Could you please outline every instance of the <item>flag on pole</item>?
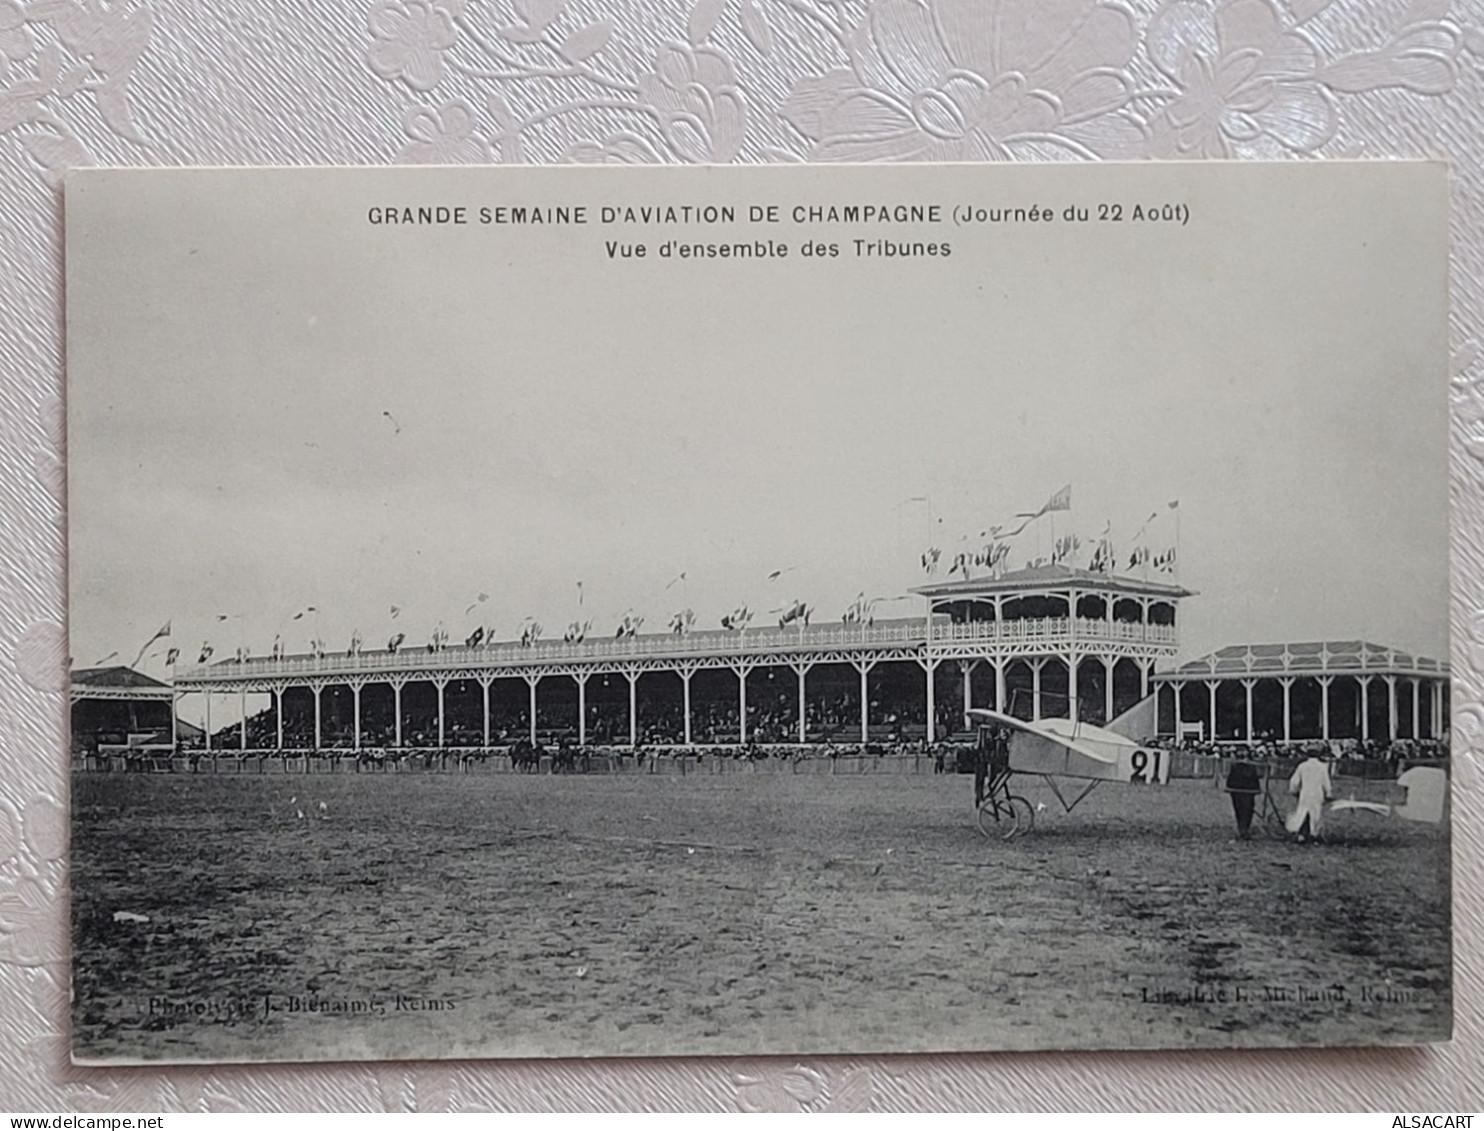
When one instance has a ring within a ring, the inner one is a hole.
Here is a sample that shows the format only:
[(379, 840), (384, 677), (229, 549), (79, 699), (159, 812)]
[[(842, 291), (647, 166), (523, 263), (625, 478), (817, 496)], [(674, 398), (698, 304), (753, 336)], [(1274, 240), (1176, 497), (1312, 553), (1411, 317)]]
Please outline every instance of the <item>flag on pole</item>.
[(731, 612), (722, 616), (720, 622), (723, 629), (727, 631), (742, 631), (747, 628), (753, 617), (753, 612), (748, 606), (744, 604)]
[(166, 651), (165, 663), (167, 667), (172, 667), (179, 657), (180, 651), (179, 647), (172, 647)]
[(405, 639), (405, 633), (398, 633), (389, 638), (387, 652), (395, 654)]
[(200, 664), (206, 663), (214, 653), (214, 648), (207, 642), (203, 642), (197, 662)]

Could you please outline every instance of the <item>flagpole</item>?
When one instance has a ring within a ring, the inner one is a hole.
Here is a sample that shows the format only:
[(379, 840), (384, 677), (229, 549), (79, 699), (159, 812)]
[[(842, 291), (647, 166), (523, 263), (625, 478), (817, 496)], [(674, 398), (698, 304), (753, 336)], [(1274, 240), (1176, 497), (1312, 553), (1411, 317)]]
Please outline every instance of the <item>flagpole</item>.
[(1180, 510), (1178, 501), (1177, 499), (1175, 509), (1176, 524), (1175, 543), (1175, 559), (1173, 575), (1175, 581), (1178, 583), (1179, 577), (1181, 553), (1180, 548)]

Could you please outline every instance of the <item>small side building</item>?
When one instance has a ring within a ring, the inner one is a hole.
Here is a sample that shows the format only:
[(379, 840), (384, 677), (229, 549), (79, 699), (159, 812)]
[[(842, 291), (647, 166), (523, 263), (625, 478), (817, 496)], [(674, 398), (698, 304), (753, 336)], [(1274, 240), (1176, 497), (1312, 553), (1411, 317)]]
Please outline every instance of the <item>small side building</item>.
[(102, 749), (136, 747), (173, 747), (178, 737), (179, 726), (174, 718), (174, 692), (171, 686), (129, 667), (116, 666), (74, 670), (71, 675), (70, 692), (71, 747), (73, 754), (96, 754)]
[(1449, 730), (1449, 665), (1445, 662), (1361, 640), (1232, 645), (1155, 675), (1161, 735), (1241, 742), (1357, 739), (1365, 742), (1440, 738)]

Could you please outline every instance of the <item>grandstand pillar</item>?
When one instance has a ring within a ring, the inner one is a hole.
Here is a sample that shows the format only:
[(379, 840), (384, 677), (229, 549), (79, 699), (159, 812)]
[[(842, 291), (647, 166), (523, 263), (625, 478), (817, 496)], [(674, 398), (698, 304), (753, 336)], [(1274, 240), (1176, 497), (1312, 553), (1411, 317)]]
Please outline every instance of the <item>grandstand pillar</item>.
[(732, 669), (737, 673), (739, 684), (739, 743), (745, 747), (747, 740), (747, 672), (746, 667)]
[(1257, 681), (1253, 679), (1242, 679), (1245, 696), (1245, 739), (1250, 745), (1254, 740), (1253, 701), (1253, 691)]
[(353, 726), (352, 747), (355, 751), (360, 749), (361, 741), (361, 685), (352, 683), (351, 688), (353, 699)]
[(1330, 738), (1329, 688), (1333, 677), (1323, 676), (1317, 678), (1321, 691), (1321, 738), (1327, 742)]
[(1396, 689), (1396, 676), (1387, 674), (1384, 678), (1388, 687), (1388, 736), (1390, 741), (1395, 741), (1398, 736), (1398, 707)]
[(172, 754), (178, 750), (178, 708), (179, 696), (172, 687), (171, 698), (171, 744)]
[(861, 742), (863, 746), (869, 742), (869, 672), (875, 665), (875, 660), (859, 660), (853, 662), (860, 674), (860, 710)]
[(809, 668), (808, 664), (798, 664), (796, 669), (798, 680), (798, 739), (801, 746), (807, 742), (807, 714), (806, 681)]
[(492, 676), (482, 675), (479, 680), (482, 690), (482, 746), (486, 748), (490, 747), (491, 731), (490, 689), (492, 681)]
[(1030, 665), (1032, 670), (1032, 715), (1033, 721), (1038, 720), (1042, 717), (1041, 688), (1041, 671), (1045, 660), (1033, 660)]
[(971, 674), (974, 667), (978, 664), (979, 660), (965, 660), (961, 659), (958, 664), (961, 670), (963, 721), (965, 730), (971, 729), (971, 720), (968, 713), (972, 706), (972, 689)]
[(1183, 740), (1182, 723), (1182, 696), (1183, 682), (1172, 680), (1170, 685), (1174, 693), (1174, 731), (1177, 745)]
[(434, 683), (437, 694), (437, 745), (440, 749), (444, 747), (445, 735), (445, 691), (446, 681), (434, 679)]
[(1289, 677), (1284, 677), (1279, 680), (1283, 694), (1283, 740), (1285, 744), (1291, 742), (1291, 691), (1293, 679)]
[[(240, 725), (239, 730), (241, 750), (245, 751), (248, 747), (247, 734), (247, 714), (246, 693), (245, 685), (240, 691), (239, 697), (240, 715)], [(1394, 687), (1393, 689), (1393, 702), (1394, 700)], [(1393, 722), (1393, 731), (1395, 727)]]
[[(579, 746), (586, 746), (586, 685), (589, 673), (583, 672), (575, 673), (573, 677), (577, 683), (578, 697), (578, 738)], [(686, 689), (688, 699), (688, 679)]]
[(640, 673), (633, 671), (625, 671), (629, 686), (629, 747), (637, 748), (637, 739), (638, 735), (637, 724), (637, 681)]
[(923, 660), (923, 664), (926, 680), (926, 698), (927, 718), (925, 730), (926, 742), (933, 743), (936, 739), (935, 716), (936, 712), (935, 691), (935, 676), (936, 662), (930, 656)]
[(312, 689), (314, 697), (314, 719), (313, 750), (317, 752), (321, 749), (322, 719), (322, 711), (321, 694), (323, 689), (321, 685), (313, 685)]
[(679, 673), (682, 679), (683, 701), (683, 724), (684, 744), (688, 747), (692, 745), (691, 690), (691, 680), (695, 669), (682, 668)]
[(1414, 741), (1420, 739), (1420, 692), (1422, 684), (1421, 680), (1415, 677), (1412, 680), (1412, 694), (1411, 698), (1412, 714), (1411, 722), (1412, 726), (1411, 736)]
[[(1078, 668), (1080, 660), (1079, 656), (1074, 652), (1069, 652), (1067, 657), (1068, 675), (1068, 697), (1069, 701), (1068, 714), (1069, 721), (1075, 725), (1079, 720)], [(1076, 595), (1074, 591), (1071, 598), (1075, 601)], [(1074, 615), (1071, 623), (1075, 623)]]
[[(1102, 661), (1105, 671), (1105, 701), (1104, 726), (1114, 718), (1115, 703), (1114, 694), (1114, 679), (1117, 657), (1104, 657)], [(1107, 608), (1111, 610), (1112, 602), (1108, 600)]]
[(1217, 728), (1217, 693), (1219, 681), (1208, 679), (1209, 713), (1210, 724), (1207, 733), (1207, 741), (1215, 741)]
[(205, 750), (208, 754), (211, 750), (211, 692), (208, 687), (205, 692), (204, 721)]
[[(537, 686), (540, 676), (533, 677), (526, 675), (529, 691), (529, 738), (533, 747), (537, 742)], [(631, 685), (631, 704), (632, 702), (632, 683)], [(632, 729), (632, 710), (631, 712), (631, 731)]]
[(402, 715), (401, 696), (403, 683), (395, 680), (392, 684), (394, 696), (394, 741), (395, 747), (400, 748), (403, 741), (402, 728)]
[(994, 661), (995, 679), (995, 710), (1001, 713), (1008, 713), (1008, 706), (1006, 702), (1005, 661), (1002, 657)]
[(1438, 680), (1431, 683), (1430, 688), (1430, 704), (1432, 720), (1431, 733), (1430, 737), (1435, 740), (1440, 739), (1442, 732), (1442, 715), (1443, 697), (1446, 687), (1445, 681)]
[(1369, 741), (1369, 690), (1370, 676), (1357, 676), (1360, 692), (1360, 732), (1362, 741)]
[(283, 737), (283, 721), (282, 698), (284, 689), (280, 687), (273, 690), (275, 709), (276, 741), (276, 749), (281, 752), (284, 746)]

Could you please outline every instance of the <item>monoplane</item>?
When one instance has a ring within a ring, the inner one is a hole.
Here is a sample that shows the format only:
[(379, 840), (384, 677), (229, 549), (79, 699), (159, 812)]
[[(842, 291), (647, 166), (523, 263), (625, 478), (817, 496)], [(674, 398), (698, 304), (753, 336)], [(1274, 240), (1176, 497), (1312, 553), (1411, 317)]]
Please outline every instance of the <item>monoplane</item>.
[[(978, 725), (981, 748), (993, 745), (996, 728), (1005, 736), (1006, 753), (992, 766), (978, 814), (979, 827), (986, 835), (1007, 838), (1028, 832), (1033, 828), (1036, 809), (1025, 797), (1011, 792), (1011, 778), (1017, 774), (1042, 778), (1068, 814), (1103, 782), (1115, 781), (1133, 785), (1158, 786), (1168, 784), (1170, 769), (1170, 751), (1141, 743), (1133, 736), (1153, 733), (1155, 701), (1152, 695), (1103, 727), (1059, 717), (1029, 721), (1009, 714), (973, 707), (966, 714)], [(1065, 792), (1062, 783), (1081, 782), (1080, 788), (1068, 786)]]

